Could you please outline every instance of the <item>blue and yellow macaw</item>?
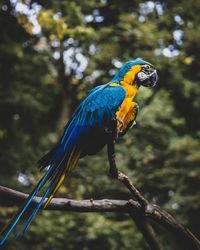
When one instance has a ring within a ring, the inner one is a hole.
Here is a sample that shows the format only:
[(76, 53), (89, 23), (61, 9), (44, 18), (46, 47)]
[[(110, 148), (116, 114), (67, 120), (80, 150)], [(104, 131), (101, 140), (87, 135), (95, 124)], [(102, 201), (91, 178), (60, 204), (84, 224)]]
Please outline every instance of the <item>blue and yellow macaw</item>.
[[(158, 79), (156, 70), (152, 64), (141, 59), (138, 59), (127, 62), (110, 82), (104, 85), (98, 86), (91, 90), (86, 98), (82, 102), (75, 111), (72, 117), (67, 124), (58, 145), (39, 160), (39, 166), (40, 170), (45, 170), (44, 174), (19, 211), (3, 229), (1, 233), (2, 238), (0, 241), (0, 245), (3, 245), (9, 235), (24, 214), (28, 213), (27, 219), (24, 223), (21, 230), (17, 235), (24, 234), (37, 213), (41, 208), (45, 208), (49, 203), (61, 185), (68, 174), (77, 164), (79, 159), (87, 155), (94, 155), (104, 147), (108, 142), (108, 135), (113, 128), (113, 120), (116, 125), (116, 138), (124, 134), (135, 121), (138, 109), (138, 105), (133, 100), (140, 86), (154, 87)], [(43, 188), (45, 190), (40, 201), (36, 206), (33, 211), (27, 210), (34, 198)]]

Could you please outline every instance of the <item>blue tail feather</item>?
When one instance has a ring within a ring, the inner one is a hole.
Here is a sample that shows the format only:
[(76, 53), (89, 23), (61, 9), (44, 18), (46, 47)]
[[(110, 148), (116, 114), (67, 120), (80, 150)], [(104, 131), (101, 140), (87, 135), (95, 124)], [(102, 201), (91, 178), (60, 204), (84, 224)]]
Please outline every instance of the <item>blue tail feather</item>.
[(6, 240), (21, 218), (24, 214), (36, 195), (40, 192), (41, 188), (46, 184), (46, 182), (50, 180), (50, 183), (42, 198), (31, 214), (23, 225), (21, 230), (20, 231), (17, 235), (18, 238), (21, 234), (25, 233), (35, 216), (43, 204), (45, 200), (45, 199), (50, 193), (53, 188), (55, 183), (60, 176), (63, 170), (64, 170), (64, 166), (63, 163), (70, 153), (77, 141), (77, 139), (84, 130), (83, 126), (78, 128), (74, 129), (73, 129), (67, 139), (64, 145), (62, 145), (63, 149), (62, 156), (57, 159), (54, 164), (51, 165), (45, 174), (41, 179), (37, 185), (28, 198), (26, 202), (16, 216), (8, 225), (5, 229), (3, 233), (3, 237), (1, 241), (0, 240), (0, 245), (3, 245)]
[[(0, 245), (3, 245), (5, 241), (12, 231), (16, 225), (27, 209), (31, 203), (34, 198), (39, 192), (49, 178), (53, 172), (54, 168), (55, 169), (53, 165), (45, 174), (41, 179), (37, 185), (28, 198), (25, 204), (11, 223), (9, 226), (8, 224), (9, 230), (6, 231), (5, 235), (4, 235), (2, 240), (0, 241)], [(6, 227), (5, 230), (7, 229)]]
[(18, 233), (16, 237), (18, 238), (21, 234), (24, 234), (27, 230), (32, 221), (36, 215), (40, 208), (43, 204), (47, 196), (51, 190), (52, 187), (57, 176), (56, 174), (53, 179), (52, 179), (50, 184), (48, 188), (38, 204), (37, 205), (36, 207), (32, 213), (29, 217), (27, 221), (24, 224), (22, 228)]
[(54, 186), (55, 182), (60, 176), (62, 173), (62, 168), (60, 168), (65, 158), (66, 157), (63, 157), (59, 164), (56, 168), (56, 170), (52, 179), (51, 180), (50, 184), (49, 184), (48, 188), (38, 204), (37, 205), (33, 212), (31, 214), (28, 219), (24, 224), (21, 230), (18, 234), (17, 237), (21, 234), (24, 234), (27, 230), (32, 221), (39, 210), (43, 204), (49, 193), (50, 193)]
[[(41, 169), (47, 166), (49, 166), (47, 171), (29, 196), (22, 207), (14, 218), (5, 228), (2, 233), (3, 237), (0, 241), (0, 245), (3, 245), (6, 240), (15, 227), (16, 225), (27, 210), (34, 198), (40, 191), (48, 181), (49, 183), (45, 192), (43, 196), (40, 201), (31, 213), (28, 218), (23, 225), (21, 231), (17, 234), (17, 238), (18, 237), (27, 231), (28, 228), (34, 218), (44, 203), (46, 198), (50, 195), (56, 184), (64, 171), (66, 166), (70, 169), (67, 162), (70, 156), (74, 149), (76, 149), (74, 152), (79, 148), (82, 142), (83, 137), (87, 130), (88, 126), (77, 125), (77, 118), (73, 116), (72, 122), (69, 123), (61, 140), (59, 145), (44, 157), (41, 159), (40, 164)], [(80, 150), (76, 151), (80, 153)]]

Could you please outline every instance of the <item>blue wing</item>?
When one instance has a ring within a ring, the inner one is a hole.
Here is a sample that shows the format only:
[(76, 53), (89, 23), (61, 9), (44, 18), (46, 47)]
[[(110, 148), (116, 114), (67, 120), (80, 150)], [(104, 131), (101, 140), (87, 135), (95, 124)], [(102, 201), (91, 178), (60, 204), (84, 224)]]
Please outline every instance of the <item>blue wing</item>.
[(112, 118), (116, 118), (116, 111), (120, 106), (124, 99), (126, 95), (124, 88), (119, 85), (115, 86), (110, 86), (110, 83), (105, 85), (98, 86), (91, 90), (86, 98), (78, 107), (74, 113), (72, 117), (65, 127), (63, 135), (60, 140), (59, 144), (39, 161), (39, 168), (43, 168), (49, 165), (49, 164), (53, 164), (61, 157), (66, 153), (67, 148), (71, 148), (74, 147), (74, 144), (80, 144), (80, 141), (87, 140), (86, 136), (92, 133), (93, 128), (99, 127), (100, 128), (104, 128), (109, 126)]
[[(92, 153), (91, 148), (93, 149), (94, 144), (88, 144), (88, 138), (93, 138), (97, 131), (101, 133), (105, 129), (101, 130), (109, 125), (112, 119), (116, 117), (116, 112), (124, 99), (126, 94), (122, 86), (111, 86), (108, 84), (106, 85), (98, 86), (91, 91), (87, 97), (79, 106), (65, 128), (64, 133), (58, 145), (43, 157), (39, 162), (39, 166), (41, 169), (48, 166), (48, 169), (27, 199), (22, 207), (9, 223), (4, 228), (0, 234), (4, 237), (0, 241), (0, 246), (4, 244), (5, 241), (21, 218), (27, 211), (34, 198), (46, 184), (47, 185), (46, 190), (42, 198), (34, 210), (29, 213), (28, 218), (24, 223), (22, 228), (18, 235), (18, 236), (24, 233), (27, 229), (39, 210), (50, 202), (56, 192), (62, 183), (65, 177), (77, 163), (80, 157), (86, 154)], [(95, 145), (99, 150), (103, 145), (102, 141), (95, 141)], [(91, 153), (84, 149), (90, 148)], [(101, 134), (99, 134), (99, 139), (101, 140)], [(49, 198), (46, 201), (45, 198)]]
[[(86, 98), (79, 106), (72, 118), (70, 123), (74, 123), (74, 119), (76, 121), (76, 125), (78, 125), (90, 127), (96, 126), (96, 125), (100, 127), (104, 126), (108, 126), (112, 118), (116, 118), (116, 112), (120, 106), (124, 99), (126, 95), (125, 89), (122, 86), (118, 85), (113, 86), (109, 84), (99, 86), (90, 91), (88, 96)], [(67, 125), (63, 137), (64, 140), (65, 136), (65, 135), (67, 131)]]
[(116, 118), (116, 112), (120, 106), (124, 99), (126, 95), (124, 88), (119, 85), (115, 86), (112, 86), (109, 84), (106, 85), (101, 87), (94, 90), (93, 91), (85, 100), (82, 104), (82, 111), (83, 113), (81, 117), (81, 123), (85, 123), (86, 126), (92, 126), (96, 125), (100, 127), (105, 126), (109, 126), (109, 124), (112, 118)]

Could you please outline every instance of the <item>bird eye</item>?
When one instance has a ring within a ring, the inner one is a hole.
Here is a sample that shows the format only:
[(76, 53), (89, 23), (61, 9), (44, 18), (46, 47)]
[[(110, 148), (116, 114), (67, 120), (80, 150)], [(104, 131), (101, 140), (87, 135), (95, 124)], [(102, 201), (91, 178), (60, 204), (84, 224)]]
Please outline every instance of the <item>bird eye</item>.
[(151, 68), (149, 65), (144, 65), (145, 69), (148, 70)]

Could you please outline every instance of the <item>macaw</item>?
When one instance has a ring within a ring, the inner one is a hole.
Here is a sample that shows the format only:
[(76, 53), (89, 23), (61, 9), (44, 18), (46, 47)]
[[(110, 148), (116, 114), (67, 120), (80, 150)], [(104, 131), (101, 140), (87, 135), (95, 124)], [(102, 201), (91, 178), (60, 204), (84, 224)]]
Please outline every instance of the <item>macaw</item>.
[[(91, 90), (75, 111), (73, 115), (66, 125), (63, 134), (56, 147), (51, 150), (39, 160), (38, 165), (40, 170), (45, 170), (44, 174), (35, 187), (21, 208), (14, 217), (8, 223), (1, 232), (2, 239), (0, 241), (0, 245), (3, 245), (9, 235), (24, 214), (28, 213), (27, 219), (24, 223), (20, 232), (18, 232), (18, 236), (26, 231), (32, 221), (39, 210), (47, 206), (61, 185), (68, 174), (77, 164), (79, 159), (87, 155), (94, 155), (104, 147), (108, 142), (108, 136), (113, 128), (114, 121), (116, 131), (114, 139), (125, 134), (130, 127), (134, 124), (138, 111), (138, 104), (133, 101), (140, 86), (153, 87), (157, 84), (158, 76), (155, 67), (150, 63), (139, 58), (125, 63), (123, 66), (111, 81), (106, 84), (98, 86)], [(28, 209), (35, 196), (43, 189), (45, 190), (40, 201), (32, 211)]]

